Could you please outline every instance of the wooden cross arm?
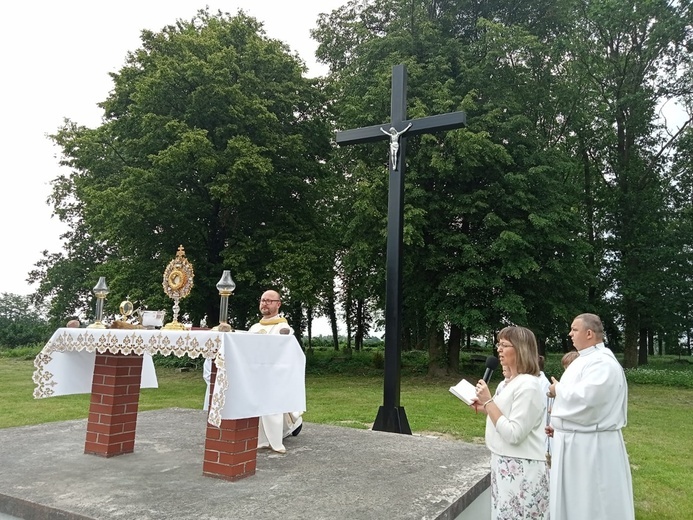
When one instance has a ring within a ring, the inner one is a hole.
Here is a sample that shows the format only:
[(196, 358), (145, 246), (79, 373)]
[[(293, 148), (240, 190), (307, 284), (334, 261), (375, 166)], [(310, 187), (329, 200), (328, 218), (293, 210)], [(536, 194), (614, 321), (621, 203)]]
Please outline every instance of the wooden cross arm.
[(391, 123), (387, 123), (383, 125), (376, 125), (338, 132), (336, 134), (336, 142), (340, 145), (359, 144), (369, 142), (384, 140), (389, 140), (390, 136), (382, 131), (382, 129), (388, 130), (392, 125), (399, 131), (403, 129), (411, 123), (412, 126), (401, 137), (405, 137), (417, 135), (424, 133), (430, 133), (455, 129), (466, 126), (466, 114), (462, 111), (403, 121), (396, 126)]
[(389, 129), (389, 125), (376, 125), (360, 128), (336, 132), (336, 141), (338, 145), (357, 144), (382, 140), (389, 139), (389, 135), (385, 134), (381, 131), (381, 128)]
[(405, 126), (411, 121), (412, 127), (404, 134), (411, 136), (426, 133), (431, 133), (456, 129), (466, 126), (466, 113), (461, 111), (427, 117), (403, 122)]

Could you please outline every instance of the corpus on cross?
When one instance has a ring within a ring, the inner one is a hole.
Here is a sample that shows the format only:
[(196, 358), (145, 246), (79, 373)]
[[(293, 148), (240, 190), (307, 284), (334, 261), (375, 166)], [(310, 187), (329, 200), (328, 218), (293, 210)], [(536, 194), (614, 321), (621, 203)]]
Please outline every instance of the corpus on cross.
[(401, 316), (402, 297), (401, 293), (402, 281), (401, 271), (402, 263), (404, 177), (406, 165), (406, 140), (410, 136), (460, 128), (466, 125), (466, 117), (464, 112), (456, 112), (409, 120), (406, 114), (406, 85), (407, 79), (405, 66), (401, 64), (393, 67), (391, 99), (391, 120), (388, 130), (378, 125), (337, 132), (335, 141), (340, 145), (360, 144), (386, 139), (390, 141), (389, 166), (388, 210), (386, 275), (386, 305), (384, 396), (373, 426), (373, 430), (399, 433), (412, 434), (404, 409), (400, 404), (400, 381), (401, 335), (402, 331)]

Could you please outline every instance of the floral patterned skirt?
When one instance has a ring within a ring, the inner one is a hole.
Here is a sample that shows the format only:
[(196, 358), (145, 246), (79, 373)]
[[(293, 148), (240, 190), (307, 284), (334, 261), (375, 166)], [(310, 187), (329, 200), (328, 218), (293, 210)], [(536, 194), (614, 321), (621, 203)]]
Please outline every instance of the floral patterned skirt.
[(548, 468), (545, 460), (533, 460), (500, 456), (492, 453), (491, 461), (492, 520), (511, 520), (530, 519), (549, 520), (549, 483)]

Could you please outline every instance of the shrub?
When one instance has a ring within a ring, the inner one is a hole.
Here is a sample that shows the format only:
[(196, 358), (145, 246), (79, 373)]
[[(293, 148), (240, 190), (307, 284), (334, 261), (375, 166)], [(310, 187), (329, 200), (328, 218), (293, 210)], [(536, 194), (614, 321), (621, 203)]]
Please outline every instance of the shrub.
[(40, 352), (45, 345), (42, 343), (36, 343), (36, 344), (27, 346), (11, 348), (0, 348), (0, 357), (12, 358), (29, 359), (34, 359)]
[(413, 350), (402, 352), (401, 364), (403, 372), (414, 374), (428, 374), (428, 354), (426, 351), (418, 350)]
[(196, 370), (201, 370), (204, 363), (204, 358), (200, 357), (196, 358), (191, 358), (187, 356), (177, 357), (174, 353), (167, 356), (159, 354), (153, 356), (154, 365), (158, 366), (172, 368), (190, 368)]
[(682, 388), (693, 388), (693, 370), (656, 369), (645, 367), (637, 367), (639, 368), (625, 370), (628, 383), (643, 384), (653, 384), (665, 386), (670, 386)]
[(343, 351), (336, 351), (332, 349), (314, 349), (313, 351), (306, 354), (306, 372), (317, 375), (330, 373), (335, 374), (371, 375), (382, 372), (374, 367), (371, 353), (352, 351), (348, 353)]
[(42, 310), (31, 303), (31, 297), (7, 293), (1, 293), (0, 298), (0, 346), (17, 348), (50, 339), (51, 331), (49, 326), (42, 314)]
[(374, 368), (380, 370), (384, 369), (385, 363), (385, 361), (384, 352), (380, 351), (375, 351), (372, 355), (372, 360)]
[[(311, 338), (311, 347), (314, 349), (334, 349), (333, 340), (331, 336), (315, 336)], [(303, 345), (307, 347), (308, 343), (308, 337), (304, 335), (303, 340)]]

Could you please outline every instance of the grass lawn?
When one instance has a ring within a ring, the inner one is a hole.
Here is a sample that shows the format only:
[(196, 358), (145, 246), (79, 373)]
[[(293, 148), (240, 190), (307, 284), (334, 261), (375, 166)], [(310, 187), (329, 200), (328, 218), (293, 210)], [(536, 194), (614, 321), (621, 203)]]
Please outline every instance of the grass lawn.
[[(637, 520), (659, 520), (688, 518), (693, 510), (693, 493), (689, 492), (689, 479), (693, 471), (692, 441), (693, 437), (693, 389), (647, 384), (631, 384), (629, 388), (629, 423), (624, 433), (633, 473), (636, 514)], [(448, 389), (457, 379), (432, 379), (421, 376), (404, 376), (401, 385), (401, 400), (413, 433), (434, 433), (469, 442), (483, 443), (485, 416), (475, 414), (449, 393)], [(382, 402), (382, 376), (316, 375), (308, 374), (306, 380), (308, 408), (304, 418), (308, 422), (360, 428), (370, 427)], [(36, 400), (32, 396), (34, 385), (31, 379), (34, 370), (32, 360), (0, 358), (0, 428), (12, 427), (87, 417), (89, 403), (89, 395), (65, 396)], [(172, 407), (201, 408), (205, 387), (200, 371), (179, 372), (171, 368), (157, 367), (160, 389), (142, 389), (140, 401), (140, 411)]]

